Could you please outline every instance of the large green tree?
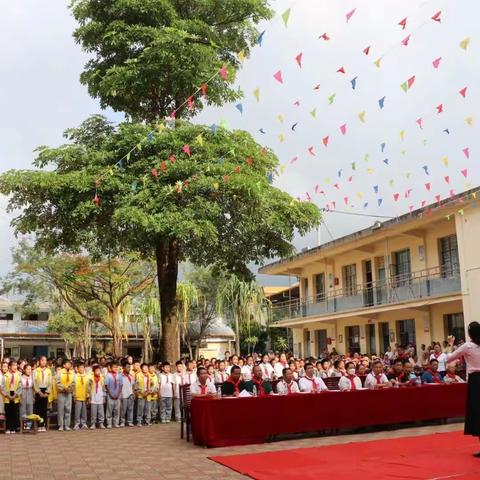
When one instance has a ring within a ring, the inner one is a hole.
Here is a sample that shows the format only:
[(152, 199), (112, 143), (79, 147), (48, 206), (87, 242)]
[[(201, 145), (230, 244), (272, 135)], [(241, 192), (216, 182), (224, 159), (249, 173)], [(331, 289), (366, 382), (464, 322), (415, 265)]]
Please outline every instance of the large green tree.
[[(75, 39), (92, 58), (87, 64), (81, 76), (82, 83), (88, 85), (89, 93), (100, 100), (102, 106), (126, 113), (133, 119), (152, 121), (169, 115), (183, 104), (183, 108), (177, 112), (177, 118), (191, 116), (203, 108), (205, 104), (219, 105), (237, 99), (241, 93), (233, 87), (235, 72), (241, 67), (241, 58), (237, 55), (242, 51), (246, 56), (259, 35), (255, 25), (260, 21), (271, 17), (273, 13), (265, 0), (73, 0), (71, 4), (72, 12), (79, 25), (74, 34)], [(225, 65), (228, 69), (228, 79), (216, 74)], [(186, 102), (196, 90), (203, 94)], [(202, 91), (202, 85), (206, 85), (206, 90)]]
[[(291, 255), (294, 232), (303, 234), (319, 223), (320, 213), (313, 204), (295, 201), (287, 194), (269, 183), (267, 175), (276, 169), (279, 160), (272, 152), (259, 146), (248, 133), (241, 131), (213, 130), (208, 127), (178, 122), (176, 127), (151, 136), (152, 125), (124, 123), (115, 128), (101, 117), (93, 117), (80, 127), (67, 132), (70, 142), (57, 148), (42, 147), (34, 164), (43, 170), (5, 172), (0, 178), (0, 192), (9, 195), (9, 210), (21, 210), (12, 223), (17, 233), (35, 232), (37, 245), (49, 251), (87, 249), (94, 253), (99, 249), (112, 255), (131, 250), (156, 259), (161, 310), (162, 350), (165, 359), (175, 360), (179, 354), (176, 289), (179, 263), (186, 260), (201, 266), (212, 265), (244, 277), (251, 275), (247, 267), (250, 262), (260, 263), (266, 258)], [(131, 145), (140, 145), (125, 161), (112, 170), (111, 165), (130, 150)], [(96, 203), (92, 202), (96, 187), (98, 196)]]

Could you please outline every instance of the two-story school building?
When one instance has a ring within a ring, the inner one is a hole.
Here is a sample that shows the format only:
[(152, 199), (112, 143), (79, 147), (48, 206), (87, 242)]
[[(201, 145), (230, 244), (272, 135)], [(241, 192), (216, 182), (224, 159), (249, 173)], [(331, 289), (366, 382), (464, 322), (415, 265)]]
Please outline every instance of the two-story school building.
[(449, 334), (465, 339), (468, 322), (480, 319), (480, 210), (476, 202), (478, 188), (385, 222), (376, 222), (373, 226), (262, 267), (260, 273), (295, 277), (292, 282), (299, 281), (299, 296), (292, 296), (287, 288), (282, 301), (276, 301), (272, 306), (275, 325), (292, 329), (294, 353), (299, 356), (318, 356), (334, 347), (339, 353), (354, 352), (377, 354), (384, 353), (389, 345), (413, 343), (417, 346), (445, 340)]

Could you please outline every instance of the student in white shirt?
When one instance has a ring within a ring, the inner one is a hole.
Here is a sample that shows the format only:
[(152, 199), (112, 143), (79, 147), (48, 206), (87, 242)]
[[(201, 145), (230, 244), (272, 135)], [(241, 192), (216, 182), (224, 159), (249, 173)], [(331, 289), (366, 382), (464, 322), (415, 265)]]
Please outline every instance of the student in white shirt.
[(181, 422), (181, 413), (180, 394), (180, 390), (183, 385), (186, 384), (184, 376), (185, 374), (184, 369), (185, 367), (182, 361), (177, 361), (175, 364), (175, 368), (176, 370), (174, 376), (173, 374), (174, 380), (174, 403), (175, 419), (177, 422)]
[(262, 358), (262, 363), (261, 361), (260, 366), (262, 370), (262, 375), (264, 380), (271, 380), (273, 377), (274, 370), (272, 366), (269, 362), (270, 362), (269, 356), (268, 354), (264, 354)]
[(281, 378), (283, 374), (283, 370), (288, 367), (287, 358), (285, 353), (281, 353), (279, 359), (279, 360), (275, 365), (274, 369), (274, 373), (277, 379)]
[(322, 379), (322, 378), (314, 376), (314, 367), (312, 363), (308, 362), (304, 365), (305, 371), (305, 376), (299, 379), (299, 387), (301, 392), (315, 393), (319, 393), (328, 389)]
[(212, 396), (216, 395), (216, 390), (214, 384), (208, 381), (208, 375), (207, 370), (203, 367), (199, 367), (197, 370), (197, 381), (190, 385), (190, 390), (192, 397), (199, 396)]
[(253, 357), (248, 355), (247, 359), (246, 364), (241, 367), (241, 371), (243, 380), (246, 381), (250, 381), (252, 378), (252, 372), (254, 365)]
[(277, 393), (281, 395), (288, 395), (301, 392), (298, 385), (294, 378), (292, 370), (289, 368), (284, 368), (282, 372), (282, 380), (279, 381), (277, 385)]
[(447, 354), (443, 353), (442, 350), (440, 343), (436, 343), (434, 347), (434, 351), (433, 352), (430, 356), (430, 360), (434, 359), (438, 361), (438, 372), (443, 376), (445, 375), (447, 368), (446, 363), (447, 365)]
[(190, 385), (191, 384), (197, 380), (196, 374), (195, 371), (195, 363), (192, 361), (188, 361), (186, 371), (184, 375), (184, 379), (185, 383)]
[(392, 386), (387, 377), (383, 372), (383, 364), (379, 361), (373, 362), (372, 372), (368, 374), (365, 380), (365, 388), (369, 389), (373, 389), (386, 388)]
[(134, 378), (130, 373), (131, 364), (125, 362), (123, 366), (122, 375), (121, 407), (120, 410), (120, 427), (125, 427), (125, 425), (132, 427), (134, 426), (133, 421), (134, 399), (134, 394), (133, 390)]
[(173, 376), (170, 372), (170, 366), (169, 362), (164, 362), (162, 366), (162, 371), (159, 375), (159, 382), (160, 404), (160, 413), (161, 423), (170, 423), (172, 414), (173, 399), (174, 391), (174, 380)]
[(360, 389), (362, 388), (362, 384), (361, 380), (356, 374), (355, 364), (353, 362), (349, 362), (346, 364), (347, 376), (341, 376), (338, 384), (340, 391), (347, 391)]
[(223, 360), (218, 362), (218, 369), (215, 374), (215, 382), (218, 383), (223, 383), (227, 380), (229, 376), (225, 369), (225, 363)]

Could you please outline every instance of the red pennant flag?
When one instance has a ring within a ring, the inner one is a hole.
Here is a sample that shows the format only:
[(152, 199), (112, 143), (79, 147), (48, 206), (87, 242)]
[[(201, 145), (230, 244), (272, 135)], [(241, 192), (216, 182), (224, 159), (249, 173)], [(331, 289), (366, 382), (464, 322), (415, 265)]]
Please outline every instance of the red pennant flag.
[(182, 150), (186, 155), (191, 156), (190, 146), (187, 144), (182, 147)]
[(314, 88), (314, 90), (319, 90), (320, 88), (320, 84), (317, 84)]
[(469, 151), (469, 147), (467, 147), (462, 150), (462, 151), (467, 159), (469, 159), (470, 155)]
[(450, 182), (450, 180), (449, 176), (445, 176), (444, 179), (448, 185)]
[(175, 155), (170, 155), (168, 159), (170, 160), (170, 162), (175, 164), (176, 163), (176, 159)]
[(334, 187), (339, 190), (340, 188), (339, 184), (338, 183), (334, 183), (336, 184), (333, 184), (333, 188)]
[(300, 102), (298, 100), (292, 105), (299, 107), (300, 106)]
[(398, 25), (402, 27), (402, 29), (403, 31), (406, 27), (407, 21), (407, 17), (405, 17), (405, 18), (401, 20), (398, 24)]
[(345, 205), (349, 205), (348, 204), (349, 197), (344, 197), (344, 201)]
[(327, 136), (323, 138), (322, 141), (325, 147), (328, 145), (329, 140), (329, 136)]
[(282, 73), (280, 70), (276, 72), (273, 76), (279, 83), (283, 84), (283, 80)]
[(435, 198), (437, 202), (440, 202), (441, 198), (441, 196), (439, 195), (435, 195)]
[(158, 172), (156, 168), (152, 168), (151, 171), (151, 173), (154, 178), (158, 178)]
[(96, 207), (99, 207), (100, 203), (100, 198), (96, 192), (92, 201)]
[(295, 57), (297, 63), (301, 69), (302, 66), (302, 58), (303, 54), (301, 52)]
[(412, 212), (412, 211), (414, 207), (415, 206), (411, 205), (409, 207), (409, 211)]
[(411, 34), (408, 35), (408, 36), (403, 39), (401, 43), (403, 44), (401, 45), (408, 46), (408, 44), (410, 40)]
[(313, 156), (315, 156), (314, 149), (313, 145), (312, 147), (311, 145), (308, 149), (309, 154)]
[(342, 134), (343, 135), (347, 134), (346, 133), (346, 130), (347, 126), (348, 125), (344, 124), (339, 127)]
[(459, 92), (462, 97), (465, 98), (466, 96), (467, 87), (463, 87), (465, 88), (462, 88)]
[(397, 202), (399, 198), (399, 193), (394, 193), (393, 196), (395, 202)]
[(324, 39), (322, 40), (329, 41), (330, 39), (330, 38), (327, 33), (322, 34), (320, 37), (319, 35), (319, 39)]
[(440, 23), (441, 21), (440, 14), (441, 16), (441, 11), (439, 11), (436, 13), (431, 17), (432, 19), (433, 20)]
[(421, 206), (422, 208), (425, 207), (425, 206), (427, 202), (424, 200), (421, 202)]
[(241, 170), (240, 166), (237, 166), (236, 168), (235, 166), (234, 173), (238, 174), (242, 171)]
[(370, 48), (372, 47), (368, 46), (367, 47), (363, 49), (363, 53), (366, 55), (368, 55), (370, 51)]
[(194, 106), (193, 98), (191, 95), (189, 98), (188, 96), (187, 102), (188, 108), (189, 110), (193, 110)]
[(337, 70), (337, 73), (340, 73), (345, 74), (346, 73), (344, 68), (343, 66), (341, 67)]
[(207, 96), (207, 84), (203, 83), (201, 86), (201, 90), (203, 95), (206, 96)]
[(438, 69), (438, 68), (440, 64), (440, 60), (441, 62), (442, 57), (439, 57), (432, 62), (434, 68), (437, 69)]
[(449, 191), (449, 195), (450, 197), (454, 197), (455, 196), (455, 192), (454, 189), (450, 189)]
[(162, 173), (165, 173), (166, 171), (166, 165), (165, 161), (162, 161), (160, 165), (160, 166)]
[(410, 77), (407, 81), (408, 87), (410, 89), (412, 86), (415, 80), (415, 76)]
[(355, 12), (356, 10), (356, 8), (354, 8), (354, 9), (347, 13), (346, 16), (346, 21), (348, 22), (351, 18)]
[(291, 164), (295, 163), (298, 159), (298, 156), (296, 156), (292, 158), (289, 163)]
[(249, 156), (248, 158), (247, 156), (246, 162), (248, 166), (252, 166), (254, 162), (253, 158)]
[(420, 129), (423, 129), (422, 120), (423, 122), (422, 118), (420, 118), (416, 120), (416, 123), (419, 125)]
[(223, 79), (226, 80), (228, 79), (228, 71), (226, 66), (225, 65), (221, 67), (219, 71), (220, 74)]
[(333, 208), (335, 209), (336, 207), (336, 202), (334, 201), (332, 201)]
[(461, 171), (462, 174), (466, 179), (468, 175), (468, 170), (466, 169), (464, 169), (462, 170)]
[(349, 176), (348, 178), (348, 182), (351, 183), (353, 179), (353, 176)]
[(443, 104), (439, 104), (436, 108), (437, 110), (437, 114), (439, 114), (443, 112)]
[(426, 190), (429, 191), (430, 191), (431, 187), (431, 183), (426, 183), (425, 186)]

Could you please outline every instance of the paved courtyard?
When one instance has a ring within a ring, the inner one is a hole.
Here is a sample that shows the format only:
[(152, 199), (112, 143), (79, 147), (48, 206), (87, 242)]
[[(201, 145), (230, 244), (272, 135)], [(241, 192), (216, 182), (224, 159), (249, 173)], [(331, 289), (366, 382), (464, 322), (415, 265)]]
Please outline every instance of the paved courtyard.
[(202, 480), (239, 479), (244, 477), (208, 459), (209, 456), (226, 454), (269, 451), (389, 438), (397, 438), (441, 432), (461, 430), (464, 424), (457, 424), (442, 425), (346, 435), (285, 440), (262, 445), (246, 446), (217, 449), (206, 449), (189, 444), (179, 438), (179, 426), (175, 424), (138, 428), (69, 432), (59, 432), (55, 431), (34, 435), (0, 435), (0, 480), (120, 480), (125, 479), (154, 480), (195, 479)]

